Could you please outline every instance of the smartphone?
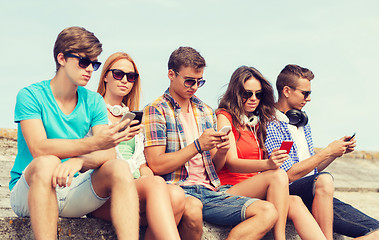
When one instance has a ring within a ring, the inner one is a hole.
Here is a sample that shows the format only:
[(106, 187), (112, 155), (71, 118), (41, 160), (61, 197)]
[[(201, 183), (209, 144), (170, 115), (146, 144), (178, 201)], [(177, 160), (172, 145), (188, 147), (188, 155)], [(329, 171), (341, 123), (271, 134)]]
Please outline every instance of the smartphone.
[(227, 126), (223, 126), (219, 131), (219, 132), (223, 132), (224, 133), (229, 134), (232, 128), (230, 127), (232, 126), (225, 125)]
[(348, 142), (352, 140), (352, 138), (354, 138), (356, 134), (356, 132), (354, 132), (352, 136), (346, 140)]
[(137, 120), (140, 121), (136, 124), (132, 124), (131, 127), (136, 126), (140, 124), (141, 124), (142, 121), (143, 111), (132, 111), (132, 113), (134, 113), (136, 115), (134, 119), (135, 120)]
[(292, 147), (293, 143), (293, 141), (284, 140), (281, 145), (280, 148), (280, 150), (286, 150), (287, 152), (288, 155)]
[(133, 119), (135, 118), (136, 114), (132, 112), (128, 112), (124, 113), (124, 114), (119, 122), (121, 122), (127, 119), (130, 119), (129, 123), (121, 129), (118, 131), (120, 132), (124, 131), (130, 124)]

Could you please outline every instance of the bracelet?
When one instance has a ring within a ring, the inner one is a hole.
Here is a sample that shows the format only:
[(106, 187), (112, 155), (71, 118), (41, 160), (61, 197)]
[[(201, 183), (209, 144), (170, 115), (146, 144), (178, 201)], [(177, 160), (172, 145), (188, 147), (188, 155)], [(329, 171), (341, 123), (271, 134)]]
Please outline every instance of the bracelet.
[(202, 154), (202, 150), (198, 139), (197, 138), (194, 142), (196, 148), (198, 152), (198, 153)]

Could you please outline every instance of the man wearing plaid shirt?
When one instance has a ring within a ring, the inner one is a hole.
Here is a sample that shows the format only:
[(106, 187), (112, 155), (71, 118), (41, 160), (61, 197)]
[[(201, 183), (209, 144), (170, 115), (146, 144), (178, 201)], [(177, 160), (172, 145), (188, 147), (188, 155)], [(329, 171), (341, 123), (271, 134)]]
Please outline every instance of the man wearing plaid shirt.
[(229, 234), (228, 239), (238, 239), (243, 238), (260, 239), (274, 226), (278, 215), (273, 205), (266, 201), (239, 196), (235, 196), (225, 193), (228, 187), (219, 187), (220, 183), (216, 172), (222, 168), (225, 163), (225, 156), (229, 148), (229, 137), (224, 133), (216, 132), (216, 118), (213, 110), (194, 95), (199, 87), (204, 84), (203, 73), (206, 64), (204, 59), (195, 49), (188, 47), (180, 47), (171, 54), (168, 65), (168, 77), (170, 81), (169, 89), (160, 97), (144, 108), (144, 115), (143, 122), (145, 129), (145, 153), (148, 164), (155, 174), (160, 175), (169, 183), (178, 184), (183, 188), (186, 194), (186, 207), (179, 228), (182, 239), (200, 239), (203, 225), (202, 220), (221, 225), (236, 225)]
[(333, 239), (333, 230), (338, 233), (352, 237), (360, 237), (359, 239), (379, 239), (379, 222), (347, 204), (333, 197), (334, 191), (333, 177), (328, 173), (322, 171), (339, 156), (354, 151), (356, 139), (346, 136), (332, 142), (324, 149), (315, 154), (313, 147), (311, 131), (306, 114), (300, 110), (310, 101), (311, 86), (310, 82), (314, 77), (313, 73), (309, 70), (296, 65), (287, 65), (281, 72), (277, 79), (276, 85), (278, 93), (276, 120), (269, 123), (267, 130), (267, 136), (265, 145), (269, 154), (276, 148), (279, 148), (283, 140), (293, 141), (294, 143), (289, 154), (289, 159), (284, 162), (281, 168), (287, 171), (290, 183), (290, 194), (297, 195), (301, 197), (319, 224), (327, 239)]

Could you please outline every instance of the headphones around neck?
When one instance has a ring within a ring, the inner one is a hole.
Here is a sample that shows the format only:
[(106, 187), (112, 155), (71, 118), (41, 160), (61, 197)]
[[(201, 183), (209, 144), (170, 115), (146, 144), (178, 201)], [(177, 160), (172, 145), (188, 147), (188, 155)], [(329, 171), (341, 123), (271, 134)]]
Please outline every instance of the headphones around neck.
[(121, 103), (122, 106), (118, 105), (115, 105), (113, 106), (109, 104), (107, 104), (107, 108), (111, 113), (113, 115), (116, 117), (120, 116), (129, 111), (129, 109), (125, 104)]
[(289, 124), (293, 125), (297, 127), (301, 127), (305, 126), (308, 122), (308, 117), (306, 113), (302, 111), (296, 109), (292, 109), (288, 111), (284, 114), (288, 117), (289, 121)]
[(258, 123), (259, 121), (259, 117), (257, 115), (253, 114), (249, 114), (249, 117), (245, 115), (242, 116), (242, 121), (243, 125), (247, 125), (251, 127), (255, 127)]

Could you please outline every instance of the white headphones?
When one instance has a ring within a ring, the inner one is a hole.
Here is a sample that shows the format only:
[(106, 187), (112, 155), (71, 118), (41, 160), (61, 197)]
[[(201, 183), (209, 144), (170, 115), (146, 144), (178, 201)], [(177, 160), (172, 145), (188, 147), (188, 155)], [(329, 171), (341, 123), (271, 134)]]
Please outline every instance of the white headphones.
[(245, 115), (242, 116), (242, 121), (243, 125), (247, 125), (250, 129), (253, 134), (254, 134), (255, 138), (258, 148), (259, 160), (261, 160), (260, 147), (260, 145), (257, 138), (256, 130), (255, 128), (259, 121), (259, 117), (257, 116), (252, 113), (248, 115), (250, 116), (249, 117)]
[(113, 115), (116, 117), (120, 116), (129, 111), (129, 109), (125, 104), (121, 103), (121, 107), (120, 105), (116, 105), (112, 106), (109, 104), (107, 104), (107, 108), (111, 113)]
[(252, 114), (248, 117), (245, 115), (243, 115), (241, 120), (242, 120), (243, 125), (247, 125), (251, 127), (255, 127), (257, 125), (259, 121), (259, 117), (253, 114)]

